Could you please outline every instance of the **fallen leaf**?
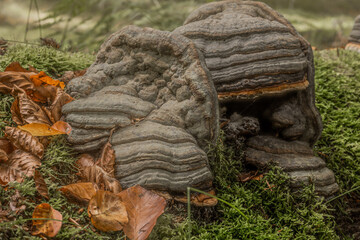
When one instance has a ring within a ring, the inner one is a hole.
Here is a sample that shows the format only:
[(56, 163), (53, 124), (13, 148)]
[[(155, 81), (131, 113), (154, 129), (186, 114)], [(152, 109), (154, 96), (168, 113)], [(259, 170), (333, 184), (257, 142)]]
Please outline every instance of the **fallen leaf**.
[(94, 166), (95, 162), (93, 157), (91, 155), (87, 154), (81, 154), (79, 158), (76, 162), (77, 167), (81, 169), (82, 168)]
[(35, 182), (35, 186), (39, 194), (44, 197), (44, 198), (48, 200), (50, 199), (47, 186), (41, 174), (38, 170), (35, 170), (34, 180)]
[(92, 224), (98, 229), (105, 232), (112, 231), (118, 231), (122, 230), (124, 224), (127, 224), (129, 220), (128, 217), (127, 210), (124, 204), (119, 196), (113, 193), (106, 191), (100, 190), (90, 199), (88, 207), (88, 214), (91, 219)]
[(31, 153), (37, 156), (41, 159), (43, 157), (44, 151), (44, 146), (40, 143), (38, 139), (33, 136), (29, 133), (20, 129), (13, 127), (5, 127), (5, 132), (8, 138), (14, 146), (18, 148)]
[(81, 205), (87, 205), (92, 197), (95, 195), (98, 188), (96, 184), (89, 182), (79, 182), (81, 183), (76, 183), (64, 186), (59, 189), (66, 198), (71, 202)]
[(39, 167), (41, 163), (39, 158), (27, 152), (17, 149), (12, 153), (8, 156), (9, 160), (5, 162), (0, 162), (0, 184), (4, 186), (11, 182), (17, 181), (19, 183), (23, 181), (23, 176), (30, 177), (34, 176), (35, 169)]
[(115, 177), (114, 172), (115, 156), (115, 152), (110, 143), (111, 142), (107, 142), (104, 146), (102, 150), (102, 152), (100, 158), (96, 161), (96, 165), (100, 166), (100, 167), (112, 177)]
[(57, 49), (59, 49), (60, 48), (60, 44), (56, 42), (56, 40), (52, 38), (40, 38), (41, 44), (45, 46), (51, 47)]
[(19, 206), (18, 206), (21, 201), (24, 201), (24, 199), (20, 194), (20, 193), (16, 188), (15, 193), (15, 194), (10, 197), (9, 206), (11, 210), (12, 211), (16, 213), (14, 214), (18, 214), (20, 212), (24, 211), (26, 208), (27, 207), (23, 204)]
[(55, 97), (49, 109), (55, 121), (59, 121), (62, 115), (62, 107), (66, 104), (74, 100), (71, 96), (64, 92), (65, 91), (60, 88), (57, 88)]
[(118, 194), (125, 205), (128, 214), (129, 220), (128, 224), (123, 226), (123, 230), (127, 237), (131, 239), (142, 240), (147, 238), (151, 232), (156, 223), (157, 218), (163, 213), (166, 205), (165, 199), (154, 193), (145, 189), (138, 185), (127, 189)]
[(13, 62), (7, 66), (4, 71), (4, 72), (8, 71), (19, 72), (32, 72), (30, 71), (25, 69), (21, 66), (19, 62)]
[(249, 172), (245, 172), (238, 175), (238, 177), (239, 181), (244, 182), (246, 182), (250, 180), (260, 180), (263, 176), (262, 174), (258, 175), (258, 171), (251, 171)]
[(119, 193), (122, 189), (120, 182), (116, 179), (117, 178), (112, 177), (100, 167), (96, 165), (92, 165), (94, 166), (83, 167), (79, 167), (79, 171), (77, 174), (81, 179), (84, 182), (90, 182), (95, 183), (98, 187), (100, 189), (108, 191), (115, 193)]
[(6, 152), (4, 150), (0, 149), (0, 162), (4, 162), (8, 161), (8, 157)]
[(34, 90), (32, 91), (28, 91), (26, 92), (30, 97), (33, 101), (38, 102), (45, 103), (49, 103), (53, 102), (56, 95), (56, 89), (58, 88), (52, 85), (42, 85), (40, 86), (34, 86)]
[(18, 98), (16, 98), (14, 102), (12, 104), (11, 108), (12, 120), (18, 125), (23, 125), (24, 123), (24, 122), (20, 113), (19, 102)]
[[(191, 204), (201, 207), (209, 207), (217, 205), (218, 201), (218, 200), (205, 194), (201, 194), (195, 193), (197, 194), (191, 194), (190, 199)], [(183, 195), (185, 196), (174, 196), (174, 200), (175, 200), (182, 203), (187, 203), (187, 196)], [(212, 190), (208, 192), (208, 193), (214, 196), (215, 196), (215, 192), (216, 191)]]
[(63, 132), (63, 134), (70, 134), (72, 130), (71, 125), (63, 121), (58, 121), (50, 127), (54, 130), (60, 131), (58, 132)]
[(57, 87), (59, 87), (62, 89), (64, 89), (65, 85), (64, 83), (58, 80), (55, 80), (50, 77), (43, 71), (41, 71), (41, 72), (35, 75), (30, 76), (30, 80), (34, 83), (35, 86), (50, 85)]
[(55, 220), (32, 220), (33, 224), (32, 235), (44, 235), (47, 237), (55, 237), (60, 230), (62, 225), (62, 217), (61, 213), (54, 209), (47, 203), (42, 203), (36, 207), (33, 213), (32, 218), (36, 219), (38, 218), (43, 219), (41, 218), (52, 219), (57, 219)]
[(52, 125), (46, 114), (38, 104), (37, 104), (29, 98), (25, 92), (22, 92), (18, 94), (18, 106), (20, 113), (20, 115), (24, 123), (28, 124), (33, 123), (40, 123)]
[(29, 133), (33, 136), (48, 136), (57, 135), (66, 134), (66, 132), (57, 130), (47, 124), (36, 123), (33, 123), (22, 126), (18, 126), (18, 128)]
[(20, 89), (31, 91), (34, 89), (34, 85), (32, 81), (30, 79), (31, 76), (35, 74), (36, 73), (20, 72), (8, 71), (6, 72), (0, 72), (0, 93), (7, 94), (11, 94), (14, 96), (20, 91), (14, 86), (16, 86)]
[(63, 75), (63, 76), (59, 79), (63, 82), (67, 84), (68, 82), (74, 78), (82, 76), (85, 74), (87, 69), (83, 69), (85, 70), (69, 71), (65, 71)]
[(0, 139), (0, 149), (4, 151), (7, 155), (11, 154), (14, 150), (14, 148), (10, 141), (7, 138), (3, 137), (1, 138)]

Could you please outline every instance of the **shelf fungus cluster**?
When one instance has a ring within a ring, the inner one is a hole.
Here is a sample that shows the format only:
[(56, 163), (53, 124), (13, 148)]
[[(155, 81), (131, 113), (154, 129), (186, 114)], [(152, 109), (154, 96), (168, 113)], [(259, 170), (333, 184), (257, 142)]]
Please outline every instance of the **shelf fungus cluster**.
[(345, 49), (359, 52), (360, 54), (360, 15), (358, 15), (355, 19), (354, 25), (348, 41), (348, 43), (345, 48)]
[[(296, 189), (304, 183), (314, 182), (318, 194), (329, 196), (338, 190), (333, 173), (321, 158), (314, 156), (312, 148), (322, 132), (321, 118), (314, 104), (314, 67), (311, 46), (294, 28), (287, 20), (265, 4), (251, 1), (223, 1), (204, 5), (192, 13), (183, 25), (171, 33), (152, 29), (129, 26), (110, 36), (101, 47), (96, 60), (84, 76), (71, 80), (68, 86), (69, 93), (77, 99), (63, 108), (67, 120), (74, 129), (68, 139), (79, 152), (96, 151), (110, 139), (116, 154), (116, 165), (115, 174), (125, 188), (137, 184), (153, 189), (179, 193), (183, 192), (190, 186), (206, 190), (212, 187), (212, 175), (206, 152), (207, 145), (217, 139), (220, 119), (226, 117), (230, 122), (227, 127), (246, 140), (246, 162), (259, 167), (265, 167), (272, 163), (277, 164), (289, 174)], [(225, 110), (219, 115), (219, 108)]]

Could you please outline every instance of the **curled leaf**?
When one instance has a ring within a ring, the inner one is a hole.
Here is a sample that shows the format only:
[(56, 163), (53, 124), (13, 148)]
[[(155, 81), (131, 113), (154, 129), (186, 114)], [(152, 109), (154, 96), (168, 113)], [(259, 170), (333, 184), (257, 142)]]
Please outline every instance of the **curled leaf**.
[(86, 167), (90, 167), (94, 165), (95, 163), (94, 159), (91, 155), (87, 154), (81, 154), (79, 158), (76, 163), (77, 167), (81, 169)]
[(81, 167), (78, 174), (83, 182), (91, 182), (95, 183), (98, 187), (100, 189), (108, 191), (115, 193), (119, 193), (122, 189), (120, 182), (116, 179), (117, 178), (112, 177), (100, 167), (96, 165), (92, 165), (94, 166), (85, 167)]
[(19, 91), (19, 89), (28, 90), (26, 91), (31, 91), (34, 89), (34, 85), (30, 79), (30, 77), (35, 73), (19, 72), (8, 71), (6, 72), (0, 72), (0, 93), (16, 95)]
[(14, 102), (12, 104), (11, 108), (12, 120), (18, 125), (23, 125), (24, 123), (24, 122), (20, 113), (19, 102), (18, 98), (16, 98)]
[(66, 198), (71, 202), (81, 205), (87, 205), (91, 198), (95, 195), (98, 188), (96, 184), (89, 182), (79, 182), (81, 183), (76, 183), (64, 186), (59, 189)]
[(64, 134), (70, 134), (72, 130), (71, 125), (63, 121), (58, 121), (50, 127), (54, 130), (56, 130), (63, 133)]
[(4, 138), (0, 138), (0, 149), (4, 151), (5, 153), (9, 155), (10, 154), (14, 151), (14, 147), (13, 146), (9, 140), (7, 138), (3, 137)]
[(39, 158), (27, 152), (18, 149), (8, 156), (9, 160), (5, 162), (0, 162), (0, 184), (4, 186), (11, 182), (17, 181), (18, 182), (22, 182), (24, 176), (29, 177), (34, 176), (35, 169), (41, 165)]
[(64, 92), (64, 90), (60, 88), (57, 88), (56, 90), (56, 94), (55, 98), (52, 103), (50, 107), (51, 114), (55, 121), (59, 121), (62, 115), (62, 107), (66, 104), (74, 100), (71, 96)]
[(35, 177), (34, 175), (35, 186), (39, 194), (45, 198), (49, 200), (50, 198), (48, 193), (48, 189), (46, 184), (40, 172), (36, 170), (35, 171)]
[(143, 240), (147, 238), (151, 232), (156, 223), (157, 219), (164, 211), (166, 204), (165, 199), (154, 193), (145, 189), (138, 185), (127, 189), (118, 194), (125, 205), (128, 214), (129, 220), (128, 224), (124, 225), (123, 230), (127, 237), (131, 239)]
[[(39, 205), (35, 208), (35, 209), (32, 216), (33, 219), (40, 219), (38, 220), (33, 220), (33, 224), (32, 235), (44, 235), (47, 237), (55, 237), (60, 230), (62, 225), (62, 217), (61, 213), (54, 209), (47, 203), (43, 203)], [(51, 219), (56, 219), (54, 220), (49, 220)], [(44, 220), (45, 219), (50, 219), (48, 220)]]
[(0, 162), (4, 162), (8, 160), (8, 158), (7, 154), (4, 150), (0, 149)]
[(119, 196), (110, 192), (106, 191), (99, 190), (92, 198), (89, 203), (88, 209), (88, 213), (92, 223), (96, 228), (102, 231), (118, 231), (122, 230), (124, 224), (128, 224), (128, 216), (127, 211), (124, 204), (121, 200)]
[(22, 126), (19, 126), (18, 128), (29, 133), (33, 136), (48, 136), (65, 134), (67, 133), (63, 131), (59, 131), (53, 128), (47, 124), (36, 123), (33, 123)]
[(39, 105), (38, 105), (29, 98), (26, 93), (23, 92), (18, 94), (18, 105), (21, 117), (24, 123), (28, 124), (33, 123), (51, 124), (51, 123), (46, 114)]
[(7, 137), (15, 147), (31, 153), (37, 156), (41, 159), (42, 158), (44, 153), (44, 149), (43, 145), (39, 142), (39, 140), (34, 137), (29, 133), (20, 129), (12, 127), (5, 127), (5, 132), (7, 135)]
[(62, 87), (60, 88), (64, 89), (65, 85), (64, 83), (58, 80), (55, 80), (50, 77), (43, 71), (41, 71), (41, 72), (35, 75), (32, 75), (30, 78), (32, 82), (33, 82), (35, 86), (50, 85), (57, 87)]
[(100, 157), (95, 164), (99, 166), (112, 177), (116, 177), (114, 175), (115, 153), (115, 152), (110, 143), (111, 142), (107, 142), (104, 146), (102, 150), (102, 152)]

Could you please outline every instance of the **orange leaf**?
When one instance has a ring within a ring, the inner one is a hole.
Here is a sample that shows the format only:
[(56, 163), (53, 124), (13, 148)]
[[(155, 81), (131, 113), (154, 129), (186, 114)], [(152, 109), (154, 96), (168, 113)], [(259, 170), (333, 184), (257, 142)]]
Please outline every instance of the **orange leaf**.
[(57, 220), (33, 220), (33, 226), (32, 235), (44, 235), (47, 237), (55, 237), (60, 230), (62, 225), (62, 217), (61, 213), (54, 209), (47, 203), (42, 203), (36, 207), (33, 213), (32, 218), (36, 219), (38, 218), (55, 219)]
[(43, 157), (44, 149), (43, 145), (38, 141), (38, 139), (33, 136), (29, 133), (13, 127), (5, 127), (5, 132), (7, 135), (7, 137), (15, 147), (22, 149), (25, 151), (29, 152), (37, 156), (41, 159)]
[[(192, 194), (190, 200), (191, 204), (201, 207), (206, 207), (215, 206), (218, 202), (218, 200), (209, 196), (205, 194)], [(187, 203), (187, 196), (175, 196), (174, 199), (175, 200), (183, 203)], [(215, 192), (216, 191), (212, 190), (208, 192), (208, 193), (215, 196)]]
[(37, 86), (46, 85), (50, 85), (64, 89), (65, 85), (64, 83), (58, 80), (55, 80), (50, 77), (43, 71), (39, 72), (41, 73), (31, 76), (30, 78), (36, 87)]
[(21, 66), (19, 62), (13, 62), (7, 66), (4, 71), (4, 72), (8, 71), (21, 72), (30, 72), (30, 71), (25, 69)]
[(124, 226), (124, 232), (129, 239), (143, 240), (147, 238), (151, 232), (156, 223), (157, 218), (163, 213), (166, 205), (165, 199), (154, 193), (145, 189), (138, 185), (127, 189), (118, 194), (122, 200), (126, 207), (129, 219), (129, 223)]
[(63, 121), (58, 121), (50, 127), (52, 128), (50, 129), (56, 130), (60, 132), (63, 132), (65, 134), (70, 134), (72, 130), (71, 126), (67, 123)]
[(98, 188), (94, 183), (88, 182), (79, 182), (81, 183), (76, 183), (64, 186), (59, 189), (66, 198), (71, 202), (73, 202), (80, 205), (87, 205), (91, 198), (95, 195)]
[(22, 126), (18, 126), (18, 128), (27, 132), (34, 136), (48, 136), (57, 135), (66, 134), (66, 132), (57, 130), (53, 128), (46, 124), (36, 123), (32, 123)]
[(36, 170), (35, 171), (34, 179), (35, 183), (35, 186), (39, 194), (43, 196), (45, 198), (49, 200), (50, 198), (48, 193), (48, 189), (46, 184), (40, 172)]
[(89, 203), (88, 209), (88, 213), (92, 223), (96, 228), (102, 231), (118, 231), (122, 230), (124, 224), (128, 224), (128, 215), (124, 204), (118, 195), (112, 193), (107, 191), (99, 190), (92, 198)]

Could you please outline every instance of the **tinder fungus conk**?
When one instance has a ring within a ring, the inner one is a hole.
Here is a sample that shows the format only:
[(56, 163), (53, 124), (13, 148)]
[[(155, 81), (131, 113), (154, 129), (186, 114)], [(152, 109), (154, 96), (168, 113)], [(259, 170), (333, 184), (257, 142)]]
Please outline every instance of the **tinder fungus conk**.
[(201, 54), (190, 40), (180, 35), (148, 28), (129, 26), (111, 35), (101, 47), (94, 64), (89, 68), (84, 76), (72, 80), (68, 85), (69, 94), (78, 99), (63, 107), (66, 118), (73, 128), (69, 140), (79, 152), (97, 151), (107, 141), (112, 131), (111, 142), (116, 153), (115, 174), (125, 188), (137, 184), (152, 189), (182, 192), (189, 186), (205, 189), (211, 187), (212, 176), (205, 151), (208, 144), (216, 139), (218, 132), (218, 102), (215, 89)]
[(345, 49), (359, 52), (360, 54), (360, 15), (359, 15), (355, 18), (355, 22), (351, 33), (349, 38), (348, 43), (345, 48)]
[(333, 172), (327, 168), (323, 160), (313, 155), (312, 148), (322, 132), (322, 125), (320, 115), (314, 104), (314, 74), (313, 53), (310, 45), (294, 28), (286, 19), (264, 3), (249, 1), (231, 1), (209, 3), (192, 12), (182, 26), (174, 30), (174, 33), (181, 34), (192, 40), (198, 49), (203, 53), (220, 101), (221, 109), (226, 108), (225, 117), (230, 119), (229, 128), (233, 130), (237, 128), (239, 133), (243, 133), (247, 140), (246, 161), (259, 167), (264, 167), (271, 163), (277, 164), (290, 174), (294, 187), (300, 187), (303, 182), (313, 182), (318, 193), (324, 195), (330, 195), (338, 190)]

